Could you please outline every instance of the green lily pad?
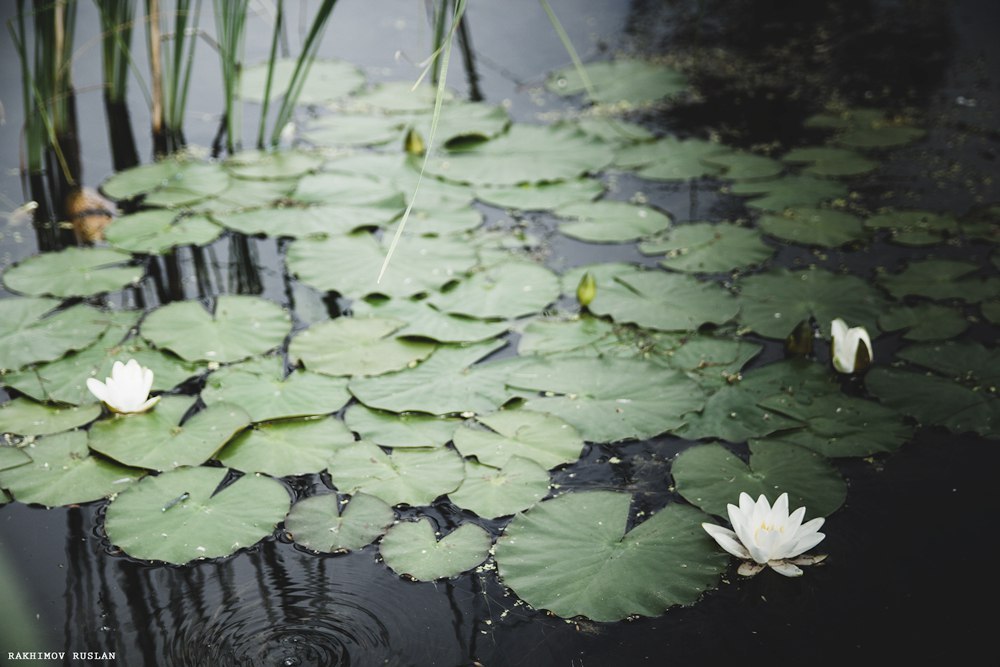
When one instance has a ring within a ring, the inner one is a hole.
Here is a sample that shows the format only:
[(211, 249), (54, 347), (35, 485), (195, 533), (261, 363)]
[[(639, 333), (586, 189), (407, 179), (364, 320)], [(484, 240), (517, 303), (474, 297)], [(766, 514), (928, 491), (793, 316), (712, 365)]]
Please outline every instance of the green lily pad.
[(904, 339), (914, 341), (943, 340), (956, 337), (968, 328), (969, 322), (960, 310), (932, 303), (922, 303), (914, 306), (898, 306), (886, 312), (878, 318), (879, 327), (885, 331), (905, 330)]
[(465, 145), (428, 160), (426, 167), (427, 174), (455, 182), (467, 183), (476, 186), (506, 186), (528, 183), (574, 179), (585, 174), (599, 172), (611, 162), (613, 156), (610, 147), (591, 140), (576, 128), (565, 126), (514, 125), (503, 135), (488, 141)]
[[(510, 125), (510, 119), (503, 107), (478, 102), (460, 101), (442, 106), (438, 118), (434, 145), (446, 145), (459, 140), (491, 139), (501, 134)], [(430, 139), (432, 113), (428, 112), (406, 117), (406, 126), (414, 129), (425, 141)]]
[(835, 181), (814, 178), (810, 176), (792, 175), (768, 181), (752, 181), (735, 183), (730, 189), (731, 194), (751, 196), (746, 206), (765, 211), (780, 212), (792, 207), (817, 207), (820, 203), (847, 196), (848, 191), (847, 187)]
[(227, 159), (224, 164), (231, 174), (243, 179), (264, 180), (296, 179), (319, 168), (325, 160), (318, 154), (292, 150), (276, 151), (247, 150), (236, 154)]
[(271, 534), (275, 526), (285, 517), (291, 503), (288, 493), (280, 483), (265, 477), (246, 475), (218, 491), (229, 471), (222, 468), (197, 467), (177, 470), (146, 478), (114, 499), (108, 506), (105, 525), (109, 541), (134, 558), (184, 564), (199, 559), (224, 557), (250, 546)]
[[(360, 89), (365, 83), (364, 74), (355, 66), (346, 62), (334, 60), (315, 60), (311, 64), (297, 100), (299, 105), (320, 105), (340, 99)], [(296, 65), (296, 58), (285, 58), (246, 67), (241, 71), (239, 96), (246, 100), (256, 102), (263, 102), (269, 67), (273, 66), (272, 79), (269, 97), (272, 101), (283, 97), (293, 76)]]
[(671, 224), (670, 216), (650, 207), (633, 205), (625, 202), (603, 200), (595, 202), (577, 203), (558, 208), (554, 212), (557, 216), (572, 221), (561, 223), (559, 229), (564, 235), (584, 241), (599, 243), (620, 243), (634, 240), (666, 230)]
[(501, 469), (466, 460), (465, 479), (460, 487), (449, 495), (450, 500), (459, 507), (472, 511), (483, 518), (496, 518), (515, 514), (527, 509), (546, 496), (549, 486), (549, 474), (543, 467), (533, 461), (513, 455)]
[(350, 207), (394, 209), (400, 214), (407, 204), (401, 188), (377, 174), (370, 175), (332, 171), (306, 175), (300, 179), (293, 195), (294, 201), (302, 203), (332, 205), (346, 208), (345, 215), (350, 217)]
[(383, 560), (396, 573), (421, 581), (429, 581), (456, 576), (479, 565), (488, 557), (492, 541), (490, 535), (482, 528), (474, 524), (463, 524), (438, 541), (429, 519), (423, 518), (414, 522), (408, 521), (398, 523), (391, 527), (380, 542), (379, 550)]
[(604, 192), (604, 186), (600, 181), (590, 178), (548, 183), (526, 184), (504, 187), (478, 187), (475, 193), (478, 200), (490, 205), (508, 209), (523, 210), (550, 210), (562, 206), (594, 200)]
[(171, 208), (188, 206), (225, 192), (230, 184), (230, 177), (220, 164), (215, 164), (169, 158), (161, 161), (135, 167), (118, 172), (102, 183), (100, 187), (104, 194), (115, 200), (128, 200), (144, 194), (142, 202), (145, 206)]
[(939, 214), (927, 211), (914, 211), (891, 211), (870, 217), (865, 222), (866, 226), (873, 229), (888, 229), (891, 233), (890, 240), (901, 245), (914, 246), (938, 245), (947, 237), (957, 235), (959, 228), (958, 221), (953, 216), (945, 214)]
[[(436, 236), (465, 234), (483, 225), (484, 218), (481, 212), (472, 208), (450, 209), (434, 210), (412, 209), (404, 230), (407, 235)], [(387, 234), (395, 234), (399, 224), (399, 220), (385, 227)]]
[(334, 484), (340, 493), (353, 494), (360, 491), (377, 497), (391, 505), (405, 504), (413, 506), (429, 505), (438, 497), (456, 490), (464, 479), (464, 465), (460, 456), (454, 451), (445, 447), (400, 449), (388, 455), (376, 445), (365, 441), (359, 441), (350, 446), (340, 448), (329, 458), (329, 473)]
[(120, 415), (96, 422), (89, 430), (89, 447), (126, 465), (157, 470), (169, 470), (182, 466), (195, 466), (204, 463), (238, 432), (250, 424), (250, 417), (239, 407), (226, 404), (217, 404), (198, 413), (181, 423), (196, 399), (184, 396), (164, 396), (152, 410), (143, 414)]
[(992, 387), (1000, 382), (1000, 351), (972, 341), (950, 341), (942, 343), (927, 343), (908, 346), (897, 352), (897, 357), (944, 375), (973, 387), (984, 384), (989, 385), (992, 393)]
[(307, 370), (334, 376), (350, 376), (377, 375), (406, 368), (430, 356), (436, 346), (432, 343), (399, 339), (397, 331), (405, 324), (401, 320), (378, 318), (353, 318), (342, 317), (314, 325), (296, 335), (289, 346), (289, 357), (295, 363), (301, 362)]
[(788, 492), (790, 508), (806, 507), (806, 518), (825, 517), (837, 510), (846, 499), (847, 485), (833, 466), (823, 457), (804, 448), (786, 444), (758, 441), (750, 445), (750, 465), (719, 444), (698, 445), (683, 451), (673, 461), (672, 472), (677, 492), (694, 505), (711, 514), (725, 517), (727, 504), (736, 504), (741, 492), (745, 492), (755, 499), (762, 493), (773, 503), (781, 493)]
[(864, 156), (854, 151), (843, 148), (823, 146), (819, 147), (807, 147), (792, 149), (781, 158), (786, 162), (810, 165), (802, 171), (808, 175), (823, 177), (846, 177), (866, 174), (875, 169), (879, 163)]
[(436, 415), (458, 414), (467, 412), (486, 413), (497, 409), (511, 397), (504, 384), (506, 366), (497, 363), (472, 366), (475, 362), (487, 356), (507, 343), (490, 341), (466, 346), (442, 346), (430, 357), (414, 368), (374, 377), (352, 379), (348, 386), (350, 392), (368, 407), (396, 412), (423, 412)]
[(888, 117), (882, 110), (857, 108), (845, 110), (839, 113), (818, 114), (807, 119), (805, 123), (806, 127), (821, 127), (838, 129), (838, 134), (832, 139), (836, 143), (853, 148), (866, 149), (882, 149), (895, 147), (907, 144), (922, 138), (926, 133), (923, 129), (910, 126), (904, 120)]
[[(58, 359), (70, 351), (88, 347), (108, 329), (110, 321), (107, 315), (88, 305), (79, 304), (63, 310), (55, 311), (61, 305), (58, 300), (45, 298), (15, 298), (0, 299), (0, 371), (15, 370), (30, 364)], [(0, 376), (0, 381), (7, 384), (7, 378)]]
[(782, 173), (786, 167), (779, 161), (771, 158), (746, 152), (734, 152), (730, 153), (708, 156), (702, 159), (708, 164), (722, 170), (721, 177), (730, 180), (741, 181), (769, 179)]
[(417, 301), (409, 299), (383, 299), (370, 301), (359, 300), (352, 303), (352, 314), (359, 319), (370, 317), (383, 317), (400, 321), (404, 324), (396, 333), (397, 337), (411, 337), (424, 338), (443, 343), (468, 343), (482, 341), (496, 337), (509, 330), (511, 325), (504, 321), (486, 321), (448, 313), (439, 310), (426, 301)]
[(670, 270), (692, 273), (719, 273), (762, 264), (773, 255), (774, 249), (763, 241), (760, 233), (756, 230), (729, 223), (714, 224), (706, 222), (695, 222), (676, 227), (663, 235), (639, 243), (639, 251), (648, 255), (666, 254), (659, 264)]
[(587, 316), (582, 316), (575, 319), (564, 320), (558, 319), (534, 319), (525, 324), (521, 330), (518, 342), (518, 354), (523, 355), (548, 354), (566, 352), (576, 352), (582, 354), (588, 349), (599, 346), (602, 341), (616, 336), (614, 326), (604, 320)]
[(764, 436), (785, 429), (801, 426), (800, 422), (784, 417), (758, 405), (758, 396), (741, 386), (722, 386), (710, 395), (701, 411), (687, 415), (684, 426), (676, 430), (677, 435), (689, 440), (716, 439), (732, 442), (742, 442), (750, 438)]
[(113, 247), (127, 252), (162, 255), (179, 246), (198, 246), (210, 244), (218, 238), (224, 230), (205, 215), (183, 215), (171, 210), (154, 209), (139, 212), (117, 218), (105, 231), (105, 238)]
[(1000, 300), (989, 300), (980, 303), (980, 307), (983, 317), (993, 324), (1000, 324)]
[(381, 281), (377, 280), (388, 249), (387, 243), (381, 243), (368, 233), (319, 240), (305, 239), (296, 241), (289, 247), (286, 260), (289, 270), (303, 282), (321, 291), (332, 291), (351, 298), (360, 298), (370, 294), (382, 294), (394, 297), (408, 297), (419, 293), (433, 291), (472, 268), (477, 260), (475, 249), (465, 242), (444, 237), (407, 237), (400, 242)]
[(287, 312), (275, 303), (258, 297), (234, 295), (221, 295), (216, 300), (214, 312), (210, 314), (199, 302), (187, 301), (170, 303), (151, 312), (142, 323), (141, 334), (150, 342), (160, 348), (169, 349), (188, 361), (212, 361), (228, 363), (263, 354), (281, 344), (291, 328), (290, 318)]
[(511, 459), (516, 457), (531, 461), (546, 470), (578, 460), (584, 448), (584, 440), (574, 427), (557, 416), (526, 410), (503, 410), (494, 413), (477, 417), (475, 422), (466, 422), (454, 432), (454, 445), (464, 457), (476, 457), (480, 463), (496, 468), (504, 468)]
[(706, 334), (685, 335), (681, 345), (670, 350), (667, 356), (671, 367), (685, 371), (704, 388), (715, 384), (722, 386), (733, 382), (743, 367), (760, 353), (763, 346), (737, 338), (717, 337)]
[(290, 197), (298, 181), (294, 179), (286, 179), (271, 181), (264, 181), (233, 178), (226, 190), (210, 198), (184, 208), (195, 213), (208, 214), (218, 222), (217, 216), (249, 209), (274, 206)]
[(709, 517), (693, 508), (673, 502), (627, 532), (631, 495), (609, 491), (588, 491), (566, 494), (539, 504), (512, 519), (494, 548), (500, 577), (519, 597), (538, 610), (545, 609), (565, 619), (581, 615), (598, 622), (613, 622), (635, 615), (656, 616), (676, 605), (689, 605), (717, 583), (729, 560), (699, 525)]
[(125, 265), (132, 260), (131, 255), (107, 248), (88, 248), (70, 247), (60, 251), (44, 253), (30, 257), (7, 269), (3, 276), (4, 285), (12, 291), (29, 296), (49, 295), (62, 298), (82, 297), (115, 291), (139, 281), (143, 275), (142, 267)]
[(10, 433), (27, 436), (34, 436), (58, 433), (85, 425), (99, 417), (102, 411), (100, 404), (95, 403), (82, 406), (68, 406), (49, 405), (21, 397), (0, 405), (0, 433)]
[(671, 67), (635, 59), (620, 59), (590, 63), (583, 66), (590, 88), (586, 84), (583, 76), (574, 66), (553, 72), (545, 83), (548, 90), (563, 96), (583, 94), (592, 102), (606, 104), (624, 104), (630, 107), (647, 105), (662, 99), (673, 97), (685, 91), (688, 86), (685, 76)]
[(979, 278), (972, 275), (980, 269), (977, 264), (960, 260), (928, 259), (910, 263), (906, 268), (896, 274), (882, 274), (878, 279), (879, 284), (898, 300), (908, 295), (922, 296), (937, 300), (952, 299), (973, 303), (1000, 296), (1000, 278), (994, 277)]
[(672, 137), (664, 137), (654, 142), (636, 144), (622, 148), (616, 152), (614, 165), (626, 169), (637, 169), (640, 177), (653, 180), (685, 180), (717, 175), (720, 169), (707, 163), (705, 159), (711, 157), (719, 157), (730, 152), (727, 147), (708, 141), (697, 139), (678, 140)]
[(305, 137), (313, 143), (320, 146), (374, 146), (394, 141), (402, 141), (406, 118), (399, 116), (372, 115), (359, 113), (339, 113), (334, 115), (324, 116), (310, 122), (309, 127), (304, 133)]
[(4, 444), (0, 444), (0, 471), (12, 469), (32, 462), (31, 457), (26, 454), (20, 447)]
[(800, 321), (814, 317), (824, 334), (828, 335), (830, 321), (841, 317), (852, 326), (864, 326), (873, 336), (877, 331), (877, 318), (887, 309), (884, 300), (867, 282), (856, 276), (835, 274), (819, 269), (792, 272), (781, 269), (746, 277), (740, 281), (740, 320), (756, 333), (768, 338), (785, 339)]
[(656, 367), (636, 359), (622, 359), (579, 357), (541, 358), (524, 364), (510, 375), (508, 383), (513, 387), (557, 394), (528, 399), (524, 405), (526, 409), (557, 415), (576, 428), (587, 442), (609, 443), (623, 440), (648, 438), (681, 427), (686, 414), (702, 408), (705, 398), (699, 386), (680, 372)]
[(313, 236), (338, 236), (365, 228), (379, 227), (395, 219), (402, 210), (401, 202), (397, 200), (387, 201), (368, 205), (350, 205), (280, 206), (216, 215), (218, 222), (230, 229), (249, 235), (264, 235), (272, 237), (303, 238)]
[(770, 235), (794, 243), (832, 248), (839, 247), (851, 242), (864, 240), (868, 236), (860, 219), (847, 213), (831, 209), (815, 208), (788, 208), (780, 215), (771, 214), (762, 216), (758, 223), (761, 230)]
[(392, 508), (380, 499), (363, 493), (355, 494), (346, 504), (341, 502), (337, 494), (328, 493), (305, 498), (295, 503), (284, 522), (285, 528), (297, 544), (314, 551), (342, 553), (361, 549), (383, 534), (396, 518)]
[(512, 261), (495, 265), (476, 273), (458, 283), (453, 289), (430, 296), (429, 303), (441, 311), (484, 319), (511, 319), (540, 312), (559, 298), (560, 290), (558, 277), (548, 269), (532, 262), (522, 261)]
[(443, 446), (451, 440), (459, 420), (418, 413), (396, 413), (371, 409), (361, 404), (354, 404), (344, 413), (344, 421), (351, 430), (359, 434), (363, 440), (368, 440), (384, 447), (399, 448), (426, 448)]
[[(412, 113), (432, 110), (435, 103), (436, 87), (427, 84), (414, 87), (411, 82), (397, 81), (392, 81), (375, 84), (368, 90), (355, 94), (343, 102), (348, 109), (368, 111), (376, 110), (387, 113)], [(452, 91), (445, 89), (444, 101), (451, 101), (455, 96)]]
[(36, 503), (50, 507), (79, 504), (101, 499), (123, 491), (144, 475), (145, 471), (124, 467), (91, 455), (87, 447), (87, 435), (80, 430), (46, 437), (24, 448), (31, 458), (31, 463), (6, 470), (0, 471), (0, 487), (5, 488), (21, 503)]
[(313, 418), (309, 419), (290, 419), (258, 424), (240, 434), (220, 451), (217, 458), (225, 466), (246, 472), (257, 472), (279, 477), (323, 472), (327, 467), (330, 456), (340, 448), (354, 445), (354, 436), (341, 421), (329, 418)]
[(284, 377), (281, 359), (275, 359), (276, 367), (263, 372), (245, 370), (239, 365), (223, 368), (209, 375), (200, 396), (208, 407), (217, 403), (227, 403), (240, 406), (248, 413), (254, 422), (259, 422), (279, 419), (330, 414), (337, 411), (346, 405), (351, 397), (346, 388), (346, 380), (307, 371), (296, 371)]
[(656, 135), (650, 130), (640, 124), (609, 116), (600, 116), (595, 116), (576, 119), (575, 124), (582, 131), (594, 139), (621, 146), (627, 145), (639, 142), (654, 140)]

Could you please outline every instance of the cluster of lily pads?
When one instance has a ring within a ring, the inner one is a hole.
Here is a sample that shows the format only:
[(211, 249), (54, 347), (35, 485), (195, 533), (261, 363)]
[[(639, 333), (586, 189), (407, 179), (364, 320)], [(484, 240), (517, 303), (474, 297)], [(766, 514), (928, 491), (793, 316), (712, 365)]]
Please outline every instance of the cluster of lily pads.
[[(391, 236), (413, 194), (424, 159), (404, 137), (429, 133), (432, 93), (389, 83), (366, 87), (360, 73), (343, 63), (315, 63), (313, 75), (339, 81), (303, 101), (337, 109), (303, 129), (296, 150), (239, 153), (219, 162), (179, 156), (114, 174), (100, 188), (128, 211), (107, 228), (105, 244), (32, 256), (5, 271), (2, 284), (17, 296), (0, 301), (0, 382), (17, 396), (0, 407), (0, 483), (5, 499), (58, 507), (110, 498), (103, 526), (111, 543), (133, 558), (179, 564), (231, 554), (273, 534), (279, 524), (302, 548), (340, 553), (372, 545), (392, 570), (420, 581), (454, 576), (493, 561), (503, 582), (528, 604), (562, 616), (611, 621), (693, 602), (720, 582), (729, 560), (701, 525), (722, 522), (741, 492), (806, 508), (805, 519), (825, 518), (842, 506), (848, 489), (835, 460), (891, 453), (911, 439), (918, 424), (998, 438), (995, 351), (962, 339), (972, 308), (994, 324), (1000, 317), (1000, 280), (975, 262), (930, 258), (874, 280), (814, 266), (795, 270), (770, 266), (779, 242), (850, 252), (879, 239), (918, 248), (950, 239), (965, 243), (995, 240), (995, 216), (964, 219), (928, 211), (847, 212), (850, 179), (876, 169), (885, 150), (921, 138), (923, 130), (874, 110), (845, 110), (814, 116), (807, 124), (829, 129), (829, 142), (773, 156), (736, 150), (706, 139), (662, 136), (613, 115), (684, 95), (684, 76), (663, 65), (624, 60), (587, 66), (587, 86), (574, 69), (553, 74), (548, 85), (557, 94), (588, 96), (592, 114), (549, 125), (514, 124), (502, 107), (448, 99), (403, 238), (382, 281), (376, 281)], [(305, 285), (350, 301), (348, 315), (304, 325), (278, 304), (252, 294), (173, 302), (143, 312), (100, 307), (100, 297), (144, 280), (144, 258), (236, 234), (284, 239), (286, 270)], [(626, 489), (555, 489), (551, 472), (576, 462), (587, 448), (666, 435), (691, 441), (669, 464), (673, 493), (660, 510), (636, 516)], [(878, 358), (862, 382), (836, 374), (823, 344), (783, 360), (747, 368), (766, 345), (779, 346), (805, 321), (808, 340), (826, 338), (835, 318), (871, 332), (904, 332), (897, 364)], [(619, 199), (601, 175), (629, 173), (650, 181), (702, 183), (746, 199), (750, 221), (681, 221), (659, 208)], [(558, 234), (594, 244), (633, 244), (657, 266), (600, 262), (557, 273), (540, 261), (544, 246), (528, 233), (484, 224), (485, 207), (499, 208), (528, 227), (542, 213), (558, 221)], [(151, 370), (158, 403), (143, 413), (117, 414), (104, 409), (87, 390), (88, 379), (109, 377), (113, 363), (131, 359)], [(429, 517), (401, 521), (395, 509), (446, 502), (462, 509), (463, 524), (445, 536)], [(293, 498), (282, 478), (322, 473), (329, 492)], [(585, 308), (573, 298), (587, 274), (597, 289)]]

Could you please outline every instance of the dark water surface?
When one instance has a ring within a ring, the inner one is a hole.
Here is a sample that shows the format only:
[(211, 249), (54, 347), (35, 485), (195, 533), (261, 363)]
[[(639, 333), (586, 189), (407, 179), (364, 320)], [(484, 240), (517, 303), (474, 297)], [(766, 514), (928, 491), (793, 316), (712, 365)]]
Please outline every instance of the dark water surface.
[[(847, 503), (827, 520), (822, 550), (830, 558), (794, 580), (767, 571), (750, 580), (731, 574), (697, 604), (656, 617), (610, 624), (566, 621), (527, 608), (507, 592), (490, 569), (435, 583), (405, 582), (378, 560), (374, 545), (347, 555), (315, 555), (298, 549), (280, 534), (229, 558), (181, 567), (155, 566), (116, 554), (99, 525), (104, 503), (48, 510), (13, 503), (0, 507), (0, 623), (25, 620), (36, 633), (30, 644), (0, 647), (0, 664), (12, 664), (7, 651), (115, 652), (115, 662), (68, 660), (63, 664), (359, 666), (615, 667), (621, 665), (824, 664), (995, 664), (993, 604), (1000, 590), (991, 570), (1000, 455), (995, 442), (926, 428), (893, 456), (837, 463), (849, 483)], [(552, 0), (584, 61), (621, 51), (670, 56), (689, 68), (702, 99), (642, 120), (660, 131), (702, 136), (711, 128), (727, 144), (744, 147), (808, 145), (800, 123), (833, 97), (854, 105), (916, 110), (930, 130), (928, 140), (893, 153), (891, 161), (859, 187), (869, 206), (892, 205), (964, 212), (976, 205), (998, 200), (999, 10), (988, 0), (944, 2), (658, 2), (654, 0)], [(546, 72), (569, 61), (535, 0), (470, 3), (469, 20), (485, 102), (509, 100), (512, 118), (529, 122), (565, 106), (536, 91)], [(321, 54), (361, 64), (370, 80), (414, 79), (431, 37), (422, 2), (345, 0), (335, 9)], [(642, 502), (662, 503), (669, 495), (669, 461), (689, 443), (667, 437), (612, 446), (588, 446), (580, 461), (555, 473), (555, 483), (578, 488), (626, 488)], [(216, 242), (217, 277), (209, 283), (211, 294), (240, 291), (240, 285), (257, 280), (262, 295), (295, 310), (300, 319), (331, 308), (319, 294), (284, 280), (277, 241), (249, 239), (250, 262), (229, 239)], [(112, 172), (99, 81), (96, 11), (81, 2), (75, 67), (85, 183), (95, 186)], [(745, 216), (740, 200), (693, 186), (620, 180), (612, 198), (627, 199), (638, 189), (653, 203), (683, 220)], [(18, 180), (19, 70), (9, 37), (0, 39), (0, 93), (7, 119), (0, 129), (0, 192), (5, 211), (26, 200)], [(222, 107), (216, 54), (201, 44), (186, 130), (191, 144), (210, 146)], [(815, 253), (804, 248), (781, 247), (777, 265), (849, 266), (863, 276), (923, 254), (878, 243), (863, 251)], [(533, 228), (547, 240), (549, 266), (559, 269), (595, 261), (645, 261), (632, 246), (593, 246), (561, 237), (542, 219)], [(0, 269), (39, 250), (32, 228), (0, 222)], [(144, 103), (133, 82), (129, 101), (143, 162), (151, 153)], [(255, 21), (247, 42), (249, 63), (266, 56), (268, 23)], [(986, 258), (990, 245), (934, 248), (935, 255)], [(444, 501), (428, 512), (445, 528), (457, 523), (456, 508)], [(152, 305), (163, 295), (148, 284), (124, 302)], [(889, 359), (900, 337), (886, 334), (877, 341), (876, 360)], [(968, 336), (995, 346), (995, 329), (979, 323)], [(294, 480), (296, 497), (325, 484), (316, 476)], [(448, 80), (462, 93), (469, 88), (457, 61)], [(191, 280), (181, 282), (174, 299), (197, 296)], [(778, 358), (781, 350), (770, 342), (756, 365)], [(182, 257), (182, 276), (193, 275), (190, 259)], [(136, 48), (137, 66), (145, 73), (144, 49)], [(502, 220), (503, 212), (485, 208), (489, 220)], [(3, 4), (5, 22), (14, 3)], [(211, 32), (210, 8), (203, 25)]]

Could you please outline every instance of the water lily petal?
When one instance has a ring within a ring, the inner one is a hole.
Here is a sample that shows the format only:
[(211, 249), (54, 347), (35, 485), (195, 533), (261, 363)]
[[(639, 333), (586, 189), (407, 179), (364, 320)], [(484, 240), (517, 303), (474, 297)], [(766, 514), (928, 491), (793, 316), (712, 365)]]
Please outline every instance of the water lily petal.
[(750, 577), (754, 576), (764, 569), (765, 565), (751, 561), (744, 561), (739, 565), (737, 572), (740, 576)]
[(806, 509), (805, 507), (800, 507), (790, 514), (786, 527), (786, 532), (793, 536), (797, 536), (801, 526), (805, 515)]
[(826, 554), (818, 554), (814, 555), (803, 555), (789, 560), (789, 562), (796, 565), (805, 566), (813, 565), (823, 561), (829, 556)]
[(773, 506), (770, 519), (772, 524), (776, 526), (786, 526), (789, 516), (789, 503), (787, 492), (781, 494)]
[(769, 562), (768, 565), (775, 571), (787, 577), (795, 577), (800, 576), (804, 573), (799, 567), (783, 560), (775, 560)]
[(88, 389), (98, 400), (107, 402), (108, 392), (106, 385), (95, 378), (88, 378), (86, 381), (86, 385)]
[(805, 552), (814, 547), (818, 544), (825, 538), (825, 534), (817, 532), (803, 538), (799, 538), (794, 544), (790, 550), (791, 552), (785, 557), (792, 557), (797, 556)]
[(146, 412), (158, 403), (161, 397), (160, 396), (156, 396), (149, 399), (135, 410), (133, 412), (139, 413)]
[(743, 559), (748, 559), (752, 557), (744, 546), (739, 541), (736, 534), (728, 529), (711, 523), (703, 523), (702, 526), (706, 531), (725, 551), (738, 558)]

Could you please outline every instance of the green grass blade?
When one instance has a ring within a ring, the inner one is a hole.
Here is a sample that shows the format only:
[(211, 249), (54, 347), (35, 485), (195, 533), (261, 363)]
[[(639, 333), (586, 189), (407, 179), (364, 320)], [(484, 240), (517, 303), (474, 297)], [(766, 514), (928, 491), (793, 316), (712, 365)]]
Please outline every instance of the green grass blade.
[(572, 44), (571, 40), (553, 11), (547, 0), (539, 0), (560, 40), (571, 59), (576, 70), (579, 75), (586, 90), (591, 99), (595, 97), (593, 87), (588, 75), (584, 68), (581, 60)]

